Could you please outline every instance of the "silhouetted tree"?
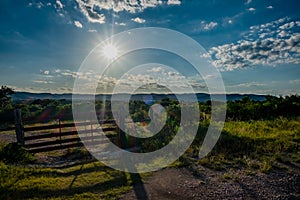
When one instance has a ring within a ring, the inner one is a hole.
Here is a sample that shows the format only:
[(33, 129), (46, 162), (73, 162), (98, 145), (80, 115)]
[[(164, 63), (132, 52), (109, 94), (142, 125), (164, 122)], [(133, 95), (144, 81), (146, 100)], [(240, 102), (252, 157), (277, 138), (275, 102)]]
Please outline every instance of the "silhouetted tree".
[(7, 105), (11, 105), (12, 101), (11, 99), (11, 95), (15, 93), (14, 92), (13, 89), (10, 88), (6, 86), (1, 86), (0, 91), (0, 106), (1, 110), (5, 108)]

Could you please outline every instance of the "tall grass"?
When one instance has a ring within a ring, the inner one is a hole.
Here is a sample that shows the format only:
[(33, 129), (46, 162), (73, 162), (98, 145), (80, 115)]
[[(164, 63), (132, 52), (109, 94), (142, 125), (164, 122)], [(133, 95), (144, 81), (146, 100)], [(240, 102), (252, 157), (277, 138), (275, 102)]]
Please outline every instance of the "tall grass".
[[(283, 118), (279, 118), (274, 120), (254, 121), (232, 121), (226, 122), (220, 138), (211, 153), (206, 157), (199, 161), (199, 163), (213, 168), (222, 170), (228, 167), (248, 167), (252, 169), (258, 169), (264, 172), (269, 172), (279, 163), (291, 164), (300, 162), (300, 148), (299, 144), (300, 140), (300, 121), (296, 120), (290, 120)], [(206, 132), (206, 125), (200, 126), (196, 141), (193, 145), (187, 152), (185, 156), (190, 157), (196, 157), (195, 153), (199, 152), (199, 148)]]

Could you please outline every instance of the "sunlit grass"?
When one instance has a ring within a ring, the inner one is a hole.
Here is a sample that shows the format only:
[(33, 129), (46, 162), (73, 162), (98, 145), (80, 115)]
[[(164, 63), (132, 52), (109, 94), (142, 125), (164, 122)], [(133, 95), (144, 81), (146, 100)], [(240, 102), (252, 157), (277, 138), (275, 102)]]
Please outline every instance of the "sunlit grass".
[(0, 162), (0, 173), (0, 199), (21, 199), (25, 198), (34, 199), (113, 199), (125, 192), (130, 190), (132, 182), (128, 174), (103, 166), (100, 162), (95, 162), (87, 164), (81, 164), (71, 167), (67, 167), (62, 169), (48, 168), (40, 168), (8, 165), (7, 165)]
[[(296, 120), (289, 120), (284, 118), (280, 118), (275, 120), (253, 121), (244, 122), (238, 121), (232, 121), (226, 122), (220, 138), (211, 153), (207, 156), (199, 161), (198, 163), (218, 170), (224, 170), (233, 167), (237, 168), (244, 167), (254, 170), (259, 170), (262, 172), (267, 173), (275, 168), (279, 168), (279, 163), (288, 164), (299, 163), (300, 159), (300, 150), (299, 146), (300, 138), (300, 121)], [(205, 127), (199, 127), (198, 140), (187, 152), (184, 156), (191, 157), (191, 156), (196, 157), (195, 152), (198, 153), (202, 140), (205, 135), (206, 131)]]

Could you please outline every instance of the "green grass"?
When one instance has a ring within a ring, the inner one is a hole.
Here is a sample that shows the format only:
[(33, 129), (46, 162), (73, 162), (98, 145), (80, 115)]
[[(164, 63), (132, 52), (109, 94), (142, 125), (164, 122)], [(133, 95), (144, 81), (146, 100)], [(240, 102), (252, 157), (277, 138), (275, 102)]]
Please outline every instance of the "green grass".
[[(178, 167), (190, 165), (200, 164), (214, 169), (223, 171), (223, 176), (224, 180), (229, 179), (234, 180), (238, 178), (235, 173), (235, 169), (243, 169), (247, 175), (251, 175), (259, 171), (267, 174), (275, 168), (279, 169), (279, 164), (283, 164), (280, 169), (286, 170), (284, 166), (291, 166), (296, 164), (300, 165), (300, 151), (299, 147), (300, 137), (300, 121), (280, 118), (275, 120), (242, 122), (232, 121), (225, 123), (225, 127), (217, 144), (211, 153), (200, 161), (196, 159), (199, 148), (207, 130), (205, 123), (200, 127), (195, 142), (179, 160), (173, 163), (172, 167)], [(0, 160), (0, 199), (115, 199), (124, 193), (132, 189), (133, 178), (130, 174), (121, 172), (107, 167), (98, 162), (94, 162), (90, 163), (58, 168), (46, 168), (7, 164)], [(141, 174), (142, 178), (151, 174), (147, 174)], [(73, 150), (68, 154), (74, 154)]]
[(59, 169), (51, 168), (42, 168), (7, 165), (1, 162), (0, 165), (0, 199), (114, 199), (123, 193), (128, 191), (131, 189), (132, 181), (129, 174), (114, 170), (105, 166), (98, 162), (94, 162), (86, 164), (82, 164), (74, 166)]
[[(200, 160), (198, 163), (218, 170), (224, 170), (233, 167), (245, 167), (251, 170), (258, 170), (265, 173), (269, 172), (280, 163), (287, 164), (300, 163), (300, 148), (299, 144), (300, 140), (300, 120), (289, 120), (284, 118), (280, 118), (275, 120), (255, 121), (244, 122), (234, 121), (226, 122), (220, 138), (213, 150), (208, 156)], [(199, 151), (199, 147), (206, 131), (206, 127), (200, 127), (197, 141), (187, 152), (185, 156), (187, 157), (196, 156), (192, 154)]]

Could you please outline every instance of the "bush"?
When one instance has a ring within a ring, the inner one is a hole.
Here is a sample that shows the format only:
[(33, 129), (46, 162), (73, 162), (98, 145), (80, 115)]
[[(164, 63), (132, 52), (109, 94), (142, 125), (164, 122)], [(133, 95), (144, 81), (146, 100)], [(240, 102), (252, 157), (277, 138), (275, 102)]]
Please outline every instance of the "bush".
[(7, 164), (26, 164), (34, 161), (35, 159), (34, 155), (27, 152), (26, 149), (19, 144), (15, 143), (10, 143), (5, 146), (4, 146), (0, 152), (0, 160)]

